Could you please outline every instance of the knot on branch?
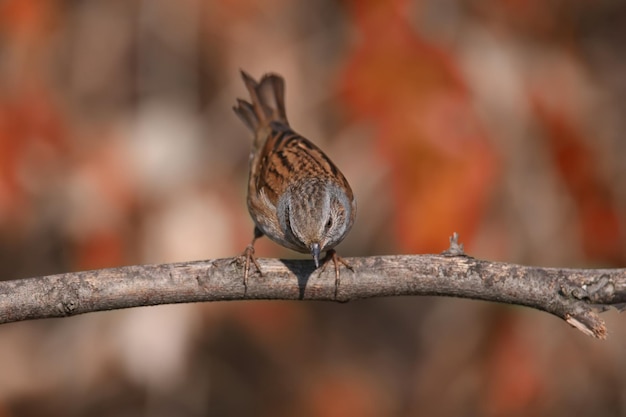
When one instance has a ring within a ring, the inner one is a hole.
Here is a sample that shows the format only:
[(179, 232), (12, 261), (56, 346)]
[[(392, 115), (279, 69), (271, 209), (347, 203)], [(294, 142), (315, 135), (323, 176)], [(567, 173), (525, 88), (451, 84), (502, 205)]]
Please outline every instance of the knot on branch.
[(560, 290), (561, 294), (567, 297), (572, 297), (577, 300), (593, 304), (596, 303), (606, 303), (606, 300), (614, 298), (615, 292), (615, 287), (607, 275), (602, 275), (590, 282), (579, 285), (562, 284)]
[(79, 298), (79, 290), (76, 284), (71, 284), (66, 288), (56, 289), (52, 292), (59, 295), (59, 301), (57, 304), (57, 308), (59, 312), (63, 315), (72, 315), (76, 312), (80, 305)]
[(77, 300), (73, 299), (64, 299), (59, 307), (65, 314), (70, 315), (76, 310), (79, 304)]

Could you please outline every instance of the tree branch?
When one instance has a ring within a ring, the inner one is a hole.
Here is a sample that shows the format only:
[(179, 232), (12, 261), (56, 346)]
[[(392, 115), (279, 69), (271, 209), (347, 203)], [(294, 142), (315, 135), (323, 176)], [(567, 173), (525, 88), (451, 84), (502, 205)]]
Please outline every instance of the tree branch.
[(462, 254), (462, 247), (454, 240), (449, 250), (440, 255), (384, 256), (345, 259), (355, 270), (342, 269), (336, 298), (334, 268), (316, 271), (311, 260), (258, 259), (264, 275), (252, 274), (245, 289), (243, 282), (243, 269), (238, 258), (155, 265), (130, 266), (70, 273), (0, 282), (0, 323), (42, 318), (61, 317), (106, 310), (171, 303), (257, 299), (348, 301), (365, 298), (387, 296), (427, 295), (459, 297), (527, 306), (556, 315), (585, 333), (601, 339), (607, 337), (604, 323), (595, 311), (626, 303), (626, 269), (568, 269), (532, 267), (479, 260)]

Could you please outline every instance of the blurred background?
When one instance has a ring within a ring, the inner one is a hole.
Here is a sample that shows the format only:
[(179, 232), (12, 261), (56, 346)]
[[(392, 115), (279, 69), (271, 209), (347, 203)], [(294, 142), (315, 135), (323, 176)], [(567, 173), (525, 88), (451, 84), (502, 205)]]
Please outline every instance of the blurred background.
[[(0, 5), (0, 278), (5, 280), (114, 266), (229, 257), (241, 253), (253, 234), (245, 199), (250, 134), (231, 111), (237, 97), (247, 97), (238, 69), (258, 77), (273, 70), (287, 78), (287, 111), (292, 127), (324, 148), (350, 181), (358, 199), (358, 217), (350, 235), (338, 249), (343, 256), (439, 252), (447, 248), (449, 235), (456, 230), (468, 253), (479, 258), (534, 265), (568, 267), (625, 267), (626, 259), (626, 3), (616, 0), (457, 0), (392, 1), (180, 0), (1, 0)], [(366, 300), (347, 304), (287, 302), (233, 302), (151, 307), (0, 326), (0, 416), (626, 416), (626, 319), (613, 310), (602, 314), (610, 329), (607, 342), (593, 340), (554, 317), (527, 309), (466, 300), (422, 297)], [(262, 238), (256, 252), (263, 257), (300, 257)]]

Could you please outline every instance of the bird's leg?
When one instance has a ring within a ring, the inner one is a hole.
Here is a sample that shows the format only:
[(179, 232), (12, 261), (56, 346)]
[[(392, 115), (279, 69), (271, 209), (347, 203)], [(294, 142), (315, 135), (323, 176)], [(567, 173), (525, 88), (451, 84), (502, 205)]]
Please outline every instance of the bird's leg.
[(354, 272), (353, 267), (349, 264), (343, 258), (338, 255), (334, 249), (332, 249), (327, 251), (325, 257), (323, 261), (321, 272), (324, 272), (327, 265), (331, 259), (333, 263), (335, 268), (335, 300), (338, 295), (338, 291), (340, 283), (340, 268), (339, 264), (343, 264), (347, 268), (353, 272)]
[(255, 267), (260, 276), (263, 276), (260, 266), (257, 261), (254, 255), (255, 251), (254, 248), (254, 244), (257, 239), (263, 236), (263, 232), (255, 226), (254, 231), (254, 236), (251, 242), (245, 249), (241, 257), (245, 257), (244, 274), (244, 278), (243, 282), (244, 286), (244, 297), (247, 293), (248, 281), (250, 266), (251, 262)]

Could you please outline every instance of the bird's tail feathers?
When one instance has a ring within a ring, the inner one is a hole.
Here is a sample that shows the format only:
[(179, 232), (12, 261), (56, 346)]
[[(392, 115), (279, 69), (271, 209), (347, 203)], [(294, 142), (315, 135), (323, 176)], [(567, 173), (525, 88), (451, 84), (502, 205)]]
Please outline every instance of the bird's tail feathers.
[(267, 126), (274, 121), (288, 124), (285, 111), (284, 92), (285, 89), (283, 77), (275, 74), (265, 74), (258, 83), (249, 75), (245, 71), (241, 71), (242, 78), (250, 95), (251, 103), (241, 99), (237, 99), (237, 105), (233, 107), (235, 112), (250, 129), (255, 132), (261, 128)]

